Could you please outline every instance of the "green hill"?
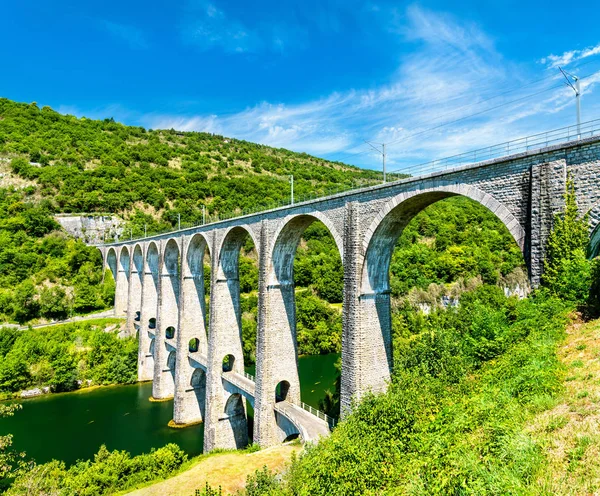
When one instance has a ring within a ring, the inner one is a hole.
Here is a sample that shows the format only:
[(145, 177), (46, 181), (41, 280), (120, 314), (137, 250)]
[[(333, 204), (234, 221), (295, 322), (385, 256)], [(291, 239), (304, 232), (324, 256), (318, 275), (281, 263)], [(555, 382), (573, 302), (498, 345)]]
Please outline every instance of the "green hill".
[(182, 223), (201, 222), (203, 204), (208, 214), (241, 212), (250, 209), (267, 208), (290, 200), (290, 175), (294, 176), (295, 195), (299, 199), (305, 196), (322, 195), (334, 188), (347, 188), (378, 183), (378, 173), (289, 151), (206, 133), (153, 130), (119, 124), (112, 119), (94, 120), (59, 114), (48, 107), (38, 108), (35, 103), (24, 104), (0, 98), (0, 155), (9, 158), (17, 156), (26, 159), (13, 164), (12, 171), (23, 179), (35, 182), (42, 197), (50, 199), (54, 212), (104, 212), (117, 213), (129, 219), (139, 216), (148, 221), (163, 223), (162, 228), (175, 226), (180, 213)]

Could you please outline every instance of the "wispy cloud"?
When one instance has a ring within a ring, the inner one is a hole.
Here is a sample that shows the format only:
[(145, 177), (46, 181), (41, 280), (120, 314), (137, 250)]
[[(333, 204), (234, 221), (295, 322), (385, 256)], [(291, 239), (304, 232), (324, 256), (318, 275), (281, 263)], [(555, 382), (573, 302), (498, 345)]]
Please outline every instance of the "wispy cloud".
[(254, 53), (266, 51), (282, 53), (292, 46), (301, 46), (306, 38), (306, 34), (298, 26), (289, 26), (274, 22), (264, 23), (257, 26), (249, 26), (228, 14), (214, 3), (200, 0), (188, 3), (187, 16), (182, 28), (182, 37), (184, 42), (195, 46), (202, 50), (219, 49), (229, 53)]
[[(153, 114), (142, 117), (142, 123), (151, 127), (206, 131), (343, 160), (365, 166), (377, 165), (381, 159), (363, 143), (364, 139), (393, 143), (387, 148), (390, 168), (427, 160), (489, 145), (553, 127), (563, 127), (566, 121), (558, 114), (573, 102), (571, 89), (557, 88), (559, 75), (550, 75), (542, 81), (530, 86), (531, 74), (502, 57), (492, 40), (478, 25), (415, 6), (402, 11), (373, 8), (369, 10), (370, 22), (377, 22), (397, 36), (398, 48), (411, 49), (402, 58), (390, 82), (373, 89), (358, 89), (335, 93), (312, 101), (291, 105), (282, 103), (264, 102), (229, 115), (187, 116)], [(600, 51), (598, 47), (573, 52), (570, 60), (586, 58)], [(598, 75), (581, 82), (588, 96), (600, 81)], [(205, 12), (206, 17), (223, 20), (226, 14), (213, 7)]]
[(560, 66), (566, 66), (570, 64), (592, 56), (600, 54), (600, 43), (598, 45), (586, 48), (582, 50), (575, 50), (567, 51), (560, 55), (554, 55), (552, 54), (539, 60), (542, 64), (546, 64), (550, 68), (556, 68)]
[(129, 45), (130, 48), (137, 50), (148, 49), (149, 44), (142, 30), (135, 26), (117, 23), (106, 20), (101, 21), (101, 26), (111, 35), (115, 38), (125, 42)]

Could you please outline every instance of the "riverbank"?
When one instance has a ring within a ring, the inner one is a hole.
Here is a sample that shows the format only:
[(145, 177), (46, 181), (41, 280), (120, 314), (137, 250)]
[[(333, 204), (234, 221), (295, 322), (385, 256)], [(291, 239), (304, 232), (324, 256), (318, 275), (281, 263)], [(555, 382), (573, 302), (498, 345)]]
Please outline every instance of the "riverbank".
[(122, 338), (123, 318), (99, 318), (95, 317), (80, 321), (50, 325), (39, 328), (21, 330), (6, 328), (0, 329), (0, 355), (3, 359), (0, 363), (0, 400), (6, 400), (44, 396), (52, 393), (79, 390), (92, 385), (121, 384), (131, 383), (137, 380), (137, 340), (133, 338)]
[(298, 441), (289, 443), (250, 453), (246, 452), (226, 452), (213, 454), (208, 456), (204, 455), (192, 460), (185, 465), (180, 473), (166, 480), (143, 487), (131, 492), (116, 493), (122, 495), (127, 494), (131, 496), (192, 496), (196, 489), (203, 489), (207, 483), (214, 488), (221, 486), (223, 494), (232, 494), (239, 490), (244, 488), (247, 476), (266, 466), (272, 471), (279, 473), (283, 472), (290, 461), (292, 453), (297, 453), (303, 448)]

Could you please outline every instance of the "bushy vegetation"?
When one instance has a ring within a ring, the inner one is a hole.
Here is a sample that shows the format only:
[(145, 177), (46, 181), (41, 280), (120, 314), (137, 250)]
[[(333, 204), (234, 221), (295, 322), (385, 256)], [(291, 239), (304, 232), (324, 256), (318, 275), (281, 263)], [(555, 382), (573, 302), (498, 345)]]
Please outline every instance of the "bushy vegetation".
[(53, 218), (48, 202), (35, 200), (33, 194), (34, 190), (29, 188), (23, 191), (0, 189), (0, 320), (24, 323), (40, 317), (51, 320), (65, 318), (75, 313), (85, 313), (106, 308), (112, 305), (114, 294), (114, 283), (109, 275), (102, 284), (102, 263), (99, 251), (65, 235)]
[(79, 461), (67, 469), (64, 462), (55, 460), (41, 465), (34, 465), (27, 471), (19, 475), (6, 495), (29, 495), (96, 496), (112, 494), (118, 491), (134, 487), (141, 483), (166, 477), (181, 467), (187, 460), (187, 456), (176, 444), (170, 444), (149, 453), (132, 457), (125, 451), (110, 451), (103, 445), (92, 460)]
[(420, 315), (420, 323), (405, 328), (394, 336), (395, 369), (393, 381), (387, 393), (365, 398), (327, 440), (309, 448), (292, 469), (286, 490), (293, 494), (540, 494), (529, 486), (542, 462), (541, 452), (522, 429), (525, 420), (537, 410), (549, 404), (561, 386), (561, 370), (556, 354), (556, 347), (563, 335), (566, 321), (564, 303), (541, 295), (524, 301), (505, 297), (497, 287), (482, 286), (470, 294), (464, 294), (459, 309), (439, 310), (427, 316)]
[[(18, 452), (12, 448), (12, 434), (0, 436), (0, 493), (8, 487), (10, 480), (27, 468), (27, 464), (25, 460), (25, 453)], [(15, 412), (21, 409), (21, 404), (16, 404), (8, 405), (0, 404), (0, 418), (5, 417), (13, 416)]]
[(561, 299), (573, 302), (583, 302), (588, 296), (591, 284), (591, 276), (592, 266), (587, 257), (589, 238), (588, 217), (580, 217), (572, 177), (567, 179), (567, 190), (565, 194), (565, 207), (563, 212), (555, 216), (552, 231), (547, 242), (543, 278), (544, 285), (549, 288), (551, 292)]
[(58, 392), (75, 390), (88, 380), (95, 384), (134, 383), (137, 379), (137, 340), (133, 338), (121, 338), (117, 337), (118, 329), (110, 330), (109, 326), (113, 328), (118, 327), (121, 321), (113, 318), (100, 321), (89, 321), (20, 331), (10, 328), (0, 328), (0, 393), (7, 394), (34, 387), (51, 385), (53, 390)]

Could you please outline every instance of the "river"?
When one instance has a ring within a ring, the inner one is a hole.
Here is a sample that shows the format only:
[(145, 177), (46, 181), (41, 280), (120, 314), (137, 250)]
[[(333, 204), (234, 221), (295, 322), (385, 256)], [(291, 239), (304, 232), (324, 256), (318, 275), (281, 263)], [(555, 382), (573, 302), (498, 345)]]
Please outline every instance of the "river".
[[(87, 391), (49, 395), (20, 401), (24, 407), (12, 417), (0, 419), (0, 435), (13, 434), (13, 445), (16, 449), (25, 451), (28, 457), (42, 463), (54, 459), (64, 460), (69, 465), (79, 459), (91, 459), (103, 443), (111, 450), (124, 450), (136, 455), (172, 442), (178, 444), (190, 457), (202, 453), (203, 424), (180, 429), (169, 428), (167, 424), (172, 418), (173, 402), (150, 402), (152, 383), (103, 387)], [(339, 354), (299, 357), (299, 368), (302, 401), (316, 408), (326, 389), (334, 390), (336, 371), (334, 366)]]

